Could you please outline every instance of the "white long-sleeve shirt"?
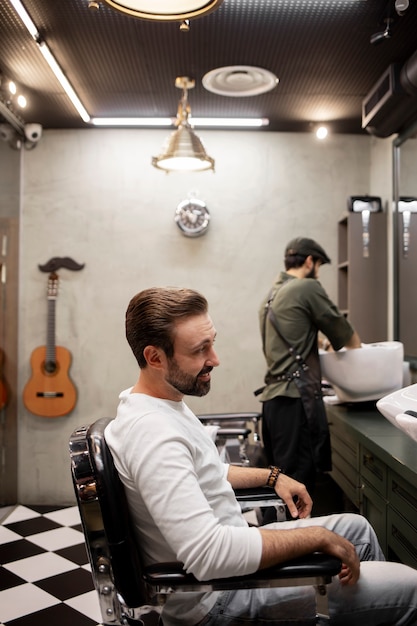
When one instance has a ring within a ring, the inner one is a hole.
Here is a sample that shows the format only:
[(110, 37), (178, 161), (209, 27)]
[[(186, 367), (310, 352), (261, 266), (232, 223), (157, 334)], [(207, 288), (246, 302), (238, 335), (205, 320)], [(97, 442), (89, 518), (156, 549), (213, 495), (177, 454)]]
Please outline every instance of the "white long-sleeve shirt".
[[(215, 445), (204, 427), (183, 401), (179, 402), (158, 399), (143, 394), (131, 393), (130, 389), (121, 393), (117, 416), (106, 429), (105, 436), (125, 488), (144, 564), (166, 561), (182, 561), (187, 571), (193, 573), (199, 580), (249, 574), (257, 570), (261, 561), (262, 541), (258, 529), (247, 525), (227, 478), (229, 466), (221, 462)], [(205, 616), (215, 601), (217, 594), (180, 594), (170, 597), (164, 612), (164, 624), (195, 624)]]

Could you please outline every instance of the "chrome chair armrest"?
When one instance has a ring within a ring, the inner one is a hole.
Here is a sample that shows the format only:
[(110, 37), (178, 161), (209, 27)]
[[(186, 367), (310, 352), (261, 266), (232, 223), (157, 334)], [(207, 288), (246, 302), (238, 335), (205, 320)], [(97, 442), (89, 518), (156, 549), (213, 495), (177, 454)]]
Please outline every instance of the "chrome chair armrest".
[[(276, 510), (277, 521), (285, 521), (287, 518), (287, 508), (284, 502), (276, 493), (273, 488), (265, 487), (260, 488), (238, 489), (235, 490), (235, 496), (241, 507), (242, 512), (245, 512), (273, 506)], [(261, 516), (257, 517), (259, 522)]]
[(251, 421), (251, 422), (260, 420), (262, 414), (254, 412), (226, 412), (224, 413), (216, 413), (200, 414), (197, 416), (200, 421), (204, 423), (216, 423), (220, 424), (222, 422), (247, 422)]
[(217, 438), (233, 439), (244, 438), (246, 439), (252, 432), (249, 428), (224, 428), (220, 427), (217, 432)]
[(221, 425), (222, 423), (235, 422), (246, 423), (251, 422), (253, 426), (254, 441), (260, 442), (259, 424), (263, 414), (256, 412), (225, 412), (223, 413), (211, 413), (198, 415), (198, 417), (203, 424), (216, 424)]

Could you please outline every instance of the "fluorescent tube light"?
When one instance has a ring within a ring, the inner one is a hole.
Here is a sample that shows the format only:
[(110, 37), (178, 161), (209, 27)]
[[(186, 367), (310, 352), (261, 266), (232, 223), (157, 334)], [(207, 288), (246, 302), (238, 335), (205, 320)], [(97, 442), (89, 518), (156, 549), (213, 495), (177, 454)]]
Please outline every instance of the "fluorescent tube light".
[(39, 31), (24, 7), (20, 1), (21, 0), (10, 0), (10, 2), (16, 11), (26, 27), (33, 39), (37, 40), (39, 37)]
[(260, 127), (269, 125), (269, 119), (265, 118), (201, 118), (193, 117), (189, 119), (191, 126), (210, 127)]
[(152, 127), (159, 126), (169, 127), (174, 125), (175, 118), (91, 118), (91, 123), (96, 126), (124, 126), (128, 127), (135, 126), (148, 126)]
[(69, 98), (83, 120), (86, 123), (90, 122), (90, 116), (82, 104), (74, 90), (55, 59), (45, 42), (41, 42), (38, 44), (41, 52), (47, 62)]
[[(191, 126), (208, 127), (212, 127), (243, 128), (268, 126), (269, 122), (268, 118), (193, 118), (189, 119)], [(175, 122), (175, 118), (92, 118), (91, 123), (96, 126), (123, 126), (127, 127), (138, 126), (154, 127), (167, 126), (173, 126)]]

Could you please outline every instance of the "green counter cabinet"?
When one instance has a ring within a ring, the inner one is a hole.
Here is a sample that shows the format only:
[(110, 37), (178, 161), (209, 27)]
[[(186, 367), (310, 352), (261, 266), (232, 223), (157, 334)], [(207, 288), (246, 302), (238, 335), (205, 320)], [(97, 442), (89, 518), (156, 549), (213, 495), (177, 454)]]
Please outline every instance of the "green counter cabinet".
[(374, 402), (342, 405), (325, 405), (331, 436), (333, 468), (331, 476), (348, 498), (370, 522), (375, 530), (385, 555), (392, 560), (398, 560), (417, 569), (417, 443), (387, 421), (377, 410)]

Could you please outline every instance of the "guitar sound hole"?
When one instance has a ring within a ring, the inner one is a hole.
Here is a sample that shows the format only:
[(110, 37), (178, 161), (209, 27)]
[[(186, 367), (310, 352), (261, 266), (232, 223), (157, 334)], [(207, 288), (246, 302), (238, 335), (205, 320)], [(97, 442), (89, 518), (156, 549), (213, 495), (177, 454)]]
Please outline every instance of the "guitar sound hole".
[(45, 363), (45, 369), (46, 373), (52, 374), (53, 373), (56, 371), (56, 363), (51, 361), (49, 361)]

